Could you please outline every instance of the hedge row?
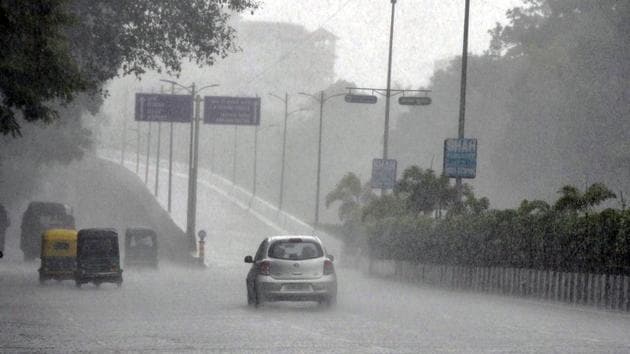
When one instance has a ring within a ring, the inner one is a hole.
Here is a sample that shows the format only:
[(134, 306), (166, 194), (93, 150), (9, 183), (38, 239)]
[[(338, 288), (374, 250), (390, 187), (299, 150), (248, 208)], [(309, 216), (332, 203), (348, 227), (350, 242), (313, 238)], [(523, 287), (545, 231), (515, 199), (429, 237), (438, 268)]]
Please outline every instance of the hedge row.
[[(567, 272), (586, 272), (630, 275), (630, 211), (607, 209), (601, 212), (586, 214), (551, 211), (522, 215), (513, 210), (491, 211), (476, 215), (467, 214), (456, 215), (441, 219), (419, 216), (390, 217), (374, 221), (368, 224), (347, 224), (344, 228), (347, 243), (352, 247), (366, 241), (371, 256), (380, 259), (397, 259), (425, 263), (489, 267), (493, 266), (533, 268)], [(365, 241), (356, 235), (361, 233), (368, 235)]]

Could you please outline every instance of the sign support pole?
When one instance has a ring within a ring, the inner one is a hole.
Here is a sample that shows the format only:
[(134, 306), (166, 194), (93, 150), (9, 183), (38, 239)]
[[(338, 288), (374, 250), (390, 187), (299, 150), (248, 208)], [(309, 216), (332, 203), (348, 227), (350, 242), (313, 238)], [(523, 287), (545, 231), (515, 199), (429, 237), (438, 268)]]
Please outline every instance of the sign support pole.
[[(461, 64), (462, 71), (461, 76), (460, 99), (458, 130), (458, 139), (464, 139), (465, 115), (466, 93), (467, 68), (468, 46), (469, 11), (470, 7), (470, 0), (466, 0), (465, 5), (464, 33), (463, 36), (462, 65)], [(462, 203), (462, 197), (463, 189), (461, 177), (457, 177), (456, 181), (457, 199), (458, 203)]]
[[(386, 102), (385, 113), (384, 135), (383, 142), (383, 160), (387, 160), (388, 156), (388, 147), (389, 125), (390, 102), (391, 96), (391, 74), (392, 60), (393, 42), (394, 22), (395, 8), (396, 0), (391, 0), (392, 7), (391, 14), (390, 34), (389, 45), (388, 69), (387, 76)], [(386, 189), (381, 189), (381, 195), (384, 195), (386, 193)]]
[[(189, 247), (191, 251), (194, 251), (196, 247), (195, 233), (195, 220), (196, 208), (194, 208), (193, 194), (195, 193), (194, 188), (194, 165), (195, 125), (198, 115), (197, 105), (195, 101), (194, 106), (193, 120), (191, 120), (190, 133), (189, 160), (188, 190), (187, 207), (187, 228), (186, 233), (189, 239)], [(196, 88), (193, 82), (191, 93), (194, 102), (196, 96)]]

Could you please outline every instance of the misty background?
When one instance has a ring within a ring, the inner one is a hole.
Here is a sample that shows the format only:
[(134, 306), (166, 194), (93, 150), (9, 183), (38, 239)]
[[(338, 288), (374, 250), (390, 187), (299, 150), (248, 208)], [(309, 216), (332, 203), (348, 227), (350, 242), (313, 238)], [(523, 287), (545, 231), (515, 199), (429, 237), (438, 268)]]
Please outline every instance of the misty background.
[[(500, 5), (487, 1), (473, 4), (471, 30), (473, 56), (469, 57), (466, 135), (479, 140), (477, 178), (469, 181), (477, 195), (489, 197), (492, 208), (515, 207), (523, 198), (553, 200), (562, 185), (573, 184), (581, 187), (601, 181), (618, 194), (628, 190), (628, 115), (630, 106), (628, 80), (630, 67), (628, 5), (617, 1), (512, 2)], [(176, 80), (183, 84), (221, 84), (201, 95), (261, 96), (262, 100), (261, 124), (258, 135), (258, 195), (276, 205), (279, 189), (284, 103), (268, 94), (289, 95), (289, 111), (302, 110), (288, 117), (285, 210), (312, 221), (314, 204), (319, 104), (297, 92), (336, 94), (346, 92), (346, 86), (385, 86), (388, 4), (381, 4), (363, 21), (359, 15), (367, 9), (354, 2), (331, 2), (314, 10), (307, 4), (304, 9), (323, 16), (308, 16), (298, 10), (273, 12), (274, 5), (263, 6), (258, 14), (232, 17), (240, 50), (206, 68), (186, 63)], [(389, 156), (398, 160), (398, 176), (406, 168), (413, 165), (441, 172), (443, 140), (456, 136), (459, 94), (462, 9), (451, 2), (432, 11), (453, 12), (452, 21), (422, 23), (426, 28), (415, 30), (423, 19), (411, 5), (401, 1), (394, 39), (393, 89), (431, 89), (431, 106), (403, 108), (393, 98)], [(131, 116), (135, 92), (170, 92), (171, 86), (158, 80), (174, 78), (149, 70), (140, 81), (130, 76), (114, 79), (105, 86), (109, 96), (103, 101), (81, 96), (62, 112), (63, 118), (46, 127), (40, 123), (23, 125), (23, 138), (2, 137), (2, 180), (9, 187), (2, 190), (4, 201), (20, 200), (38, 187), (38, 178), (50, 163), (66, 163), (99, 146), (121, 150), (125, 134), (127, 159), (135, 159), (136, 132), (131, 129), (140, 129), (141, 154), (145, 155), (148, 123), (137, 124)], [(322, 174), (322, 195), (330, 191), (347, 172), (355, 172), (363, 182), (369, 181), (372, 159), (382, 155), (384, 97), (375, 105), (348, 104), (340, 97), (329, 100), (324, 107)], [(251, 189), (253, 181), (254, 127), (201, 126), (200, 164), (232, 180), (236, 137), (236, 184)], [(189, 127), (175, 124), (175, 153), (178, 160), (187, 162)], [(448, 49), (435, 52), (409, 43), (429, 39)], [(162, 125), (161, 156), (166, 159), (168, 126)], [(151, 159), (155, 158), (157, 125), (152, 125)], [(322, 211), (325, 222), (336, 222), (336, 210)], [(367, 31), (359, 37), (352, 27), (364, 23)], [(336, 17), (358, 16), (344, 27)]]

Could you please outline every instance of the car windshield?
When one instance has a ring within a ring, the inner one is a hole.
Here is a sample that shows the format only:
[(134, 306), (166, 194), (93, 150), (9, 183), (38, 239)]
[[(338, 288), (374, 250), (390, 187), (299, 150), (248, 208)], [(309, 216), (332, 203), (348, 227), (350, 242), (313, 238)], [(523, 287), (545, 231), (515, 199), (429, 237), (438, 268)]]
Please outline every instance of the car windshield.
[(135, 235), (131, 238), (129, 243), (129, 247), (134, 248), (150, 248), (154, 247), (154, 243), (153, 239), (151, 235), (144, 235), (138, 234), (140, 235)]
[(293, 260), (301, 260), (323, 257), (323, 251), (320, 245), (311, 241), (300, 241), (298, 242), (290, 240), (285, 241), (276, 241), (269, 247), (268, 256), (271, 258)]
[(115, 256), (115, 249), (112, 242), (112, 239), (88, 239), (83, 242), (81, 249), (81, 253), (85, 256), (89, 257), (100, 256)]

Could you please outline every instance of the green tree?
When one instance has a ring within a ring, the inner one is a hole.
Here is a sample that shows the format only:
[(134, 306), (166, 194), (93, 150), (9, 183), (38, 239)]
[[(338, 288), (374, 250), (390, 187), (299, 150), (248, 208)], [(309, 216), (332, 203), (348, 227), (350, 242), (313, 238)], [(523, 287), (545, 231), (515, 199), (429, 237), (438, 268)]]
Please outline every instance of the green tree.
[(19, 119), (49, 122), (60, 116), (54, 107), (55, 101), (66, 104), (74, 99), (77, 93), (96, 94), (104, 82), (120, 74), (142, 74), (148, 69), (178, 73), (183, 59), (188, 59), (200, 64), (212, 65), (216, 59), (236, 49), (233, 43), (235, 32), (228, 24), (229, 14), (257, 8), (257, 0), (198, 0), (180, 1), (158, 0), (25, 0), (25, 1), (0, 1), (0, 28), (3, 34), (0, 40), (3, 49), (0, 57), (0, 133), (20, 135)]
[(585, 212), (607, 200), (612, 198), (616, 198), (616, 195), (604, 185), (600, 183), (595, 183), (587, 188), (584, 193), (574, 186), (568, 185), (561, 188), (558, 192), (561, 196), (554, 205), (555, 210), (560, 211)]
[(450, 185), (448, 177), (444, 176), (436, 176), (434, 171), (430, 169), (424, 170), (416, 166), (411, 166), (404, 171), (402, 176), (395, 186), (394, 193), (404, 201), (406, 209), (413, 214), (420, 214), (429, 215), (438, 210), (445, 209), (454, 203), (456, 196), (456, 189)]
[(336, 186), (334, 190), (327, 194), (325, 202), (326, 207), (329, 208), (334, 202), (340, 202), (338, 213), (339, 219), (343, 222), (353, 219), (360, 219), (360, 208), (376, 198), (369, 185), (362, 186), (359, 178), (353, 173), (347, 173)]

